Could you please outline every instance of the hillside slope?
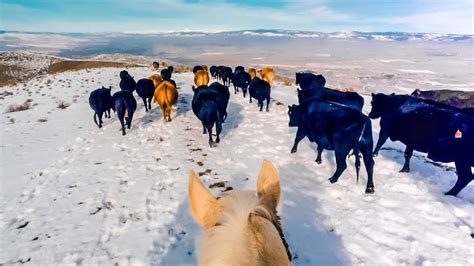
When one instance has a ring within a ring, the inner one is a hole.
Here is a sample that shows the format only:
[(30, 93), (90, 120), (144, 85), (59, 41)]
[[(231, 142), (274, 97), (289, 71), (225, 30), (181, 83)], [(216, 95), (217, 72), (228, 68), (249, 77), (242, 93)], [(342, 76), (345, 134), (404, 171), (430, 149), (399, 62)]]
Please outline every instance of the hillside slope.
[[(232, 94), (228, 109), (229, 116), (223, 127), (222, 142), (215, 148), (209, 148), (206, 135), (202, 135), (201, 125), (191, 110), (193, 75), (189, 73), (175, 75), (181, 97), (171, 123), (163, 123), (161, 112), (157, 106), (149, 113), (145, 113), (141, 100), (131, 128), (125, 136), (121, 136), (119, 123), (114, 116), (99, 130), (93, 122), (88, 97), (90, 91), (99, 87), (112, 85), (118, 90), (118, 69), (102, 68), (49, 75), (4, 90), (14, 93), (0, 100), (2, 132), (0, 218), (0, 263), (29, 262), (33, 265), (71, 264), (165, 264), (196, 263), (195, 241), (199, 234), (199, 229), (190, 216), (187, 198), (187, 176), (190, 169), (198, 171), (207, 185), (224, 182), (224, 186), (211, 189), (216, 194), (229, 187), (236, 189), (255, 189), (255, 179), (262, 160), (269, 159), (278, 167), (282, 181), (282, 200), (279, 209), (285, 235), (293, 255), (295, 265), (323, 265), (358, 264), (376, 265), (399, 264), (474, 264), (471, 234), (474, 227), (474, 187), (472, 183), (456, 198), (442, 195), (455, 183), (456, 175), (449, 166), (434, 166), (420, 153), (413, 157), (411, 174), (398, 173), (403, 159), (401, 144), (388, 142), (376, 160), (374, 179), (376, 194), (364, 195), (366, 179), (365, 168), (361, 172), (361, 180), (356, 184), (353, 157), (348, 160), (348, 168), (335, 185), (327, 181), (335, 169), (333, 152), (324, 151), (322, 165), (315, 164), (315, 146), (306, 140), (300, 142), (298, 154), (289, 154), (296, 130), (288, 127), (287, 104), (296, 103), (295, 88), (276, 84), (272, 89), (273, 101), (269, 112), (258, 112), (257, 104), (251, 104), (239, 94)], [(21, 103), (31, 98), (32, 109), (13, 113), (3, 113), (9, 105)], [(130, 68), (129, 72), (136, 78), (150, 74), (147, 68)], [(65, 109), (56, 108), (60, 100), (72, 105)], [(375, 139), (379, 121), (374, 121)]]

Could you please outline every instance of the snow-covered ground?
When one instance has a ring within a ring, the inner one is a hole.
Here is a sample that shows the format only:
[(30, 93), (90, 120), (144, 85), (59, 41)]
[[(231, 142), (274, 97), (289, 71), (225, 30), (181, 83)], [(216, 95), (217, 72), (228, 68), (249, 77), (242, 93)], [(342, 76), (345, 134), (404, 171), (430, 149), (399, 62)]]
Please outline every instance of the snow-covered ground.
[[(103, 85), (118, 87), (120, 69), (103, 68), (43, 76), (13, 87), (1, 88), (14, 94), (0, 99), (1, 127), (0, 264), (27, 263), (34, 265), (73, 264), (137, 265), (142, 264), (176, 265), (196, 263), (195, 241), (200, 230), (190, 216), (187, 195), (187, 176), (190, 169), (198, 171), (207, 185), (224, 182), (224, 186), (211, 190), (216, 194), (225, 189), (255, 189), (255, 179), (262, 160), (269, 159), (278, 167), (282, 181), (282, 200), (279, 208), (285, 235), (293, 255), (295, 265), (329, 265), (352, 264), (381, 265), (474, 265), (473, 241), (470, 235), (474, 230), (474, 184), (470, 184), (456, 198), (442, 195), (455, 183), (456, 175), (452, 168), (444, 165), (434, 165), (422, 154), (414, 154), (410, 174), (399, 173), (403, 159), (402, 144), (388, 142), (377, 158), (374, 172), (375, 194), (365, 195), (366, 171), (361, 169), (361, 180), (356, 183), (353, 157), (349, 159), (348, 168), (335, 185), (327, 181), (335, 169), (334, 154), (325, 150), (321, 166), (315, 163), (315, 146), (306, 140), (300, 142), (298, 154), (289, 154), (296, 130), (288, 127), (287, 104), (296, 103), (295, 87), (276, 83), (272, 89), (272, 102), (270, 112), (258, 112), (257, 104), (251, 104), (239, 94), (232, 94), (228, 109), (229, 116), (223, 127), (222, 141), (217, 147), (210, 149), (200, 123), (191, 111), (193, 73), (175, 74), (180, 96), (172, 122), (164, 124), (160, 109), (155, 105), (151, 113), (146, 113), (141, 100), (130, 131), (122, 137), (117, 118), (105, 119), (105, 126), (100, 130), (93, 122), (93, 113), (88, 104), (89, 92)], [(3, 113), (9, 105), (22, 103), (31, 98), (33, 108), (22, 112)], [(136, 79), (151, 74), (147, 68), (133, 68), (128, 70)], [(71, 103), (67, 109), (57, 109), (58, 101)], [(378, 121), (373, 121), (374, 139), (378, 138)], [(366, 112), (371, 107), (366, 97)]]

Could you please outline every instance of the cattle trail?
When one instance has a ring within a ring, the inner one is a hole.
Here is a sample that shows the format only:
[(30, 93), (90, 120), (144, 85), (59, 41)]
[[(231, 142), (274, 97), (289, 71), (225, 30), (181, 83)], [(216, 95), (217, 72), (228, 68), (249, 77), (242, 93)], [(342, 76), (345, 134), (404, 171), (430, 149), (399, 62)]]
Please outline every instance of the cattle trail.
[[(0, 200), (0, 246), (0, 264), (29, 260), (34, 264), (172, 264), (196, 264), (195, 242), (199, 229), (190, 216), (187, 198), (188, 170), (195, 170), (215, 195), (230, 189), (255, 189), (256, 175), (263, 159), (270, 159), (276, 165), (281, 176), (282, 196), (279, 212), (282, 219), (283, 230), (294, 258), (294, 265), (387, 264), (474, 264), (471, 235), (474, 227), (472, 184), (457, 198), (441, 195), (455, 180), (455, 173), (426, 163), (424, 157), (412, 156), (412, 174), (398, 173), (404, 158), (396, 152), (383, 149), (375, 160), (374, 176), (375, 194), (365, 195), (366, 171), (361, 169), (360, 183), (356, 184), (354, 157), (347, 159), (348, 167), (336, 184), (330, 184), (328, 179), (335, 170), (334, 152), (324, 151), (322, 165), (315, 164), (316, 147), (306, 139), (301, 142), (297, 153), (290, 154), (296, 130), (288, 127), (287, 105), (297, 102), (294, 88), (273, 83), (270, 112), (260, 112), (256, 102), (249, 104), (247, 98), (231, 93), (227, 119), (223, 125), (220, 143), (214, 148), (209, 148), (207, 135), (202, 134), (202, 126), (191, 110), (193, 75), (189, 73), (172, 75), (178, 84), (180, 97), (171, 121), (164, 123), (160, 108), (153, 104), (151, 112), (146, 113), (143, 103), (139, 101), (132, 125), (126, 136), (122, 136), (117, 118), (104, 119), (103, 129), (98, 129), (91, 119), (92, 112), (87, 104), (88, 92), (98, 87), (91, 79), (118, 81), (116, 68), (57, 74), (51, 86), (56, 86), (59, 94), (74, 95), (81, 92), (70, 91), (56, 84), (58, 79), (70, 80), (73, 88), (80, 88), (83, 92), (77, 102), (64, 111), (51, 110), (50, 101), (40, 99), (38, 109), (12, 115), (18, 123), (11, 126), (2, 119), (2, 126), (19, 130), (26, 135), (37, 129), (26, 115), (44, 116), (49, 110), (48, 121), (50, 127), (75, 128), (72, 132), (55, 137), (64, 139), (58, 147), (51, 144), (54, 152), (49, 161), (28, 167), (28, 174), (16, 172), (26, 180), (18, 196)], [(150, 71), (143, 68), (130, 68), (129, 73), (136, 77), (147, 77)], [(40, 143), (49, 131), (37, 132), (42, 135), (25, 141), (33, 142), (30, 147), (41, 147)], [(24, 148), (17, 153), (11, 148), (12, 157), (5, 160), (28, 158)], [(31, 82), (30, 87), (43, 85), (49, 77)], [(21, 92), (11, 100), (18, 103), (26, 92)], [(13, 139), (13, 130), (6, 130), (6, 141)], [(397, 143), (387, 143), (388, 148), (400, 149)], [(378, 120), (373, 122), (374, 133), (378, 132)], [(40, 106), (49, 106), (43, 112)]]

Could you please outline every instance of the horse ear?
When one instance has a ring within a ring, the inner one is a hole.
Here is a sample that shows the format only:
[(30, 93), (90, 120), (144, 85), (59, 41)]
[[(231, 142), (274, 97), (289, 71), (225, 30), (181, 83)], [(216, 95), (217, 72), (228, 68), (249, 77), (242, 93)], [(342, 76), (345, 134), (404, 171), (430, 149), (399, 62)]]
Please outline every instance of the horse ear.
[(205, 228), (208, 227), (209, 219), (211, 217), (217, 212), (217, 201), (214, 196), (210, 193), (201, 181), (198, 176), (194, 171), (190, 171), (189, 176), (188, 193), (191, 211), (193, 217), (199, 225)]
[(257, 193), (259, 197), (263, 199), (263, 203), (269, 207), (274, 210), (277, 208), (279, 202), (280, 194), (280, 180), (279, 175), (276, 169), (270, 161), (264, 160), (257, 179)]

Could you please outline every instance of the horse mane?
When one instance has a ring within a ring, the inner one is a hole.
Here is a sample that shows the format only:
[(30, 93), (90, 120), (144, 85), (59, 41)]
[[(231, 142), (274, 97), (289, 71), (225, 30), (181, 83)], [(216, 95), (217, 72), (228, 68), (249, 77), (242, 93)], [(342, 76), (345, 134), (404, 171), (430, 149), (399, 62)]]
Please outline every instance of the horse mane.
[[(219, 213), (212, 222), (214, 226), (204, 231), (200, 239), (199, 251), (200, 257), (200, 264), (224, 264), (230, 261), (239, 265), (249, 265), (253, 264), (250, 259), (258, 256), (258, 254), (252, 254), (252, 253), (261, 251), (253, 236), (253, 232), (249, 226), (249, 219), (250, 215), (255, 215), (271, 222), (277, 230), (282, 240), (290, 260), (291, 256), (281, 228), (280, 220), (275, 211), (269, 210), (261, 201), (255, 192), (247, 191), (237, 191), (219, 198), (218, 201), (222, 207)], [(257, 248), (245, 248), (249, 240), (256, 242), (251, 245)]]

